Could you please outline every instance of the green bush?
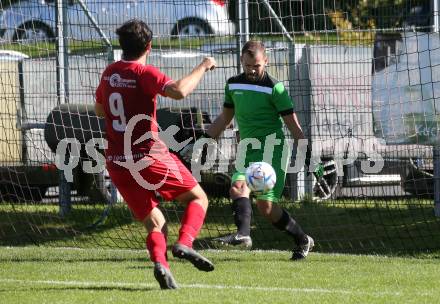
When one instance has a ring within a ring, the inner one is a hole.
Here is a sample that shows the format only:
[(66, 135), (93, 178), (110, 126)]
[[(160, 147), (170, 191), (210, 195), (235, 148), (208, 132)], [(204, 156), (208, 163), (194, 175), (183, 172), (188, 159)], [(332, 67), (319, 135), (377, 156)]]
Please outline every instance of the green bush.
[[(334, 27), (325, 13), (323, 5), (319, 7), (313, 6), (313, 2), (323, 2), (318, 0), (300, 2), (298, 1), (291, 1), (279, 0), (275, 1), (269, 0), (269, 3), (275, 12), (281, 19), (284, 26), (290, 32), (294, 31), (298, 32), (328, 29), (333, 29)], [(251, 33), (277, 33), (281, 31), (274, 19), (270, 15), (262, 1), (252, 0), (249, 3), (249, 25)], [(238, 16), (236, 12), (236, 2), (239, 0), (229, 0), (229, 13), (230, 19), (236, 22), (238, 21)]]
[[(430, 7), (430, 0), (372, 0), (368, 1), (360, 0), (343, 1), (325, 0), (269, 0), (270, 4), (276, 13), (281, 19), (283, 24), (289, 32), (318, 31), (334, 30), (335, 26), (329, 17), (329, 13), (337, 11), (341, 12), (343, 17), (351, 23), (354, 29), (365, 29), (370, 28), (372, 23), (377, 28), (393, 28), (402, 26), (403, 21), (407, 19), (410, 13), (411, 8), (418, 6)], [(249, 5), (250, 29), (251, 33), (269, 33), (280, 32), (280, 30), (267, 10), (260, 0), (250, 0)], [(231, 20), (237, 22), (236, 3), (237, 0), (229, 0), (229, 13)]]
[(5, 9), (11, 5), (20, 1), (21, 0), (4, 0), (0, 1), (0, 10), (3, 9)]

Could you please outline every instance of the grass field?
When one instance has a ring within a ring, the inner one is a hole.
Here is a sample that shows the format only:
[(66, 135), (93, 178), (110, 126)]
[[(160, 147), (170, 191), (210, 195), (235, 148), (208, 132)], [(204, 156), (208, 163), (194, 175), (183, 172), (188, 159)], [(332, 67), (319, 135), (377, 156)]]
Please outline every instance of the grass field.
[[(313, 236), (317, 242), (316, 250), (323, 253), (386, 254), (396, 255), (412, 253), (439, 252), (440, 246), (440, 219), (434, 216), (432, 201), (427, 199), (411, 200), (359, 200), (331, 200), (323, 202), (279, 202), (283, 207), (289, 210), (302, 225), (306, 232)], [(25, 204), (3, 203), (0, 207), (0, 246), (15, 246), (42, 245), (56, 247), (139, 249), (145, 246), (145, 233), (143, 227), (133, 220), (125, 204), (119, 204), (113, 207), (105, 221), (98, 226), (92, 227), (102, 214), (106, 204), (76, 203), (70, 215), (65, 218), (58, 217), (58, 206), (54, 204)], [(207, 219), (199, 237), (198, 248), (217, 248), (210, 240), (215, 237), (235, 231), (229, 200), (211, 200)], [(255, 248), (288, 250), (292, 248), (292, 240), (283, 233), (275, 229), (254, 210), (251, 234)], [(169, 226), (169, 242), (175, 242), (184, 208), (174, 203), (162, 203)]]
[[(102, 204), (75, 204), (69, 217), (59, 218), (57, 205), (0, 203), (0, 303), (241, 303), (437, 303), (440, 296), (440, 250), (440, 221), (433, 214), (433, 206), (430, 200), (337, 200), (323, 202), (281, 203), (292, 212), (316, 241), (316, 249), (307, 260), (299, 262), (290, 261), (290, 251), (224, 251), (208, 250), (203, 253), (216, 264), (216, 270), (211, 273), (200, 273), (188, 263), (172, 259), (171, 268), (181, 289), (176, 291), (161, 291), (152, 274), (152, 265), (145, 250), (134, 250), (145, 246), (145, 232), (141, 225), (133, 221), (125, 205), (116, 205), (101, 225), (93, 226), (106, 206)], [(197, 247), (202, 248), (213, 245), (208, 241), (213, 237), (235, 230), (229, 205), (224, 200), (212, 201)], [(255, 214), (252, 232), (255, 248), (269, 249), (274, 248), (287, 250), (292, 247), (292, 241)], [(183, 209), (173, 203), (162, 204), (169, 223), (169, 243), (175, 241)], [(370, 255), (374, 252), (382, 255)]]
[[(172, 39), (169, 37), (163, 37), (154, 39), (153, 49), (161, 50), (178, 49), (197, 49), (204, 45), (217, 46), (233, 44), (237, 42), (234, 37), (197, 38), (191, 39)], [(55, 42), (40, 42), (36, 43), (9, 43), (0, 45), (0, 50), (11, 50), (21, 52), (31, 57), (38, 58), (52, 57), (56, 55), (56, 46)], [(334, 33), (324, 33), (326, 34), (308, 35), (298, 34), (294, 35), (295, 43), (324, 44), (334, 45), (339, 44), (347, 45), (372, 44), (373, 40), (362, 41), (359, 39), (347, 41), (339, 37)], [(89, 41), (83, 41), (69, 41), (69, 55), (77, 55), (103, 53), (107, 52), (107, 46), (101, 40)], [(252, 39), (261, 39), (267, 41), (286, 41), (285, 37), (281, 35), (253, 35)], [(118, 40), (111, 40), (112, 48), (116, 49), (120, 48)]]
[(210, 273), (199, 272), (188, 263), (172, 259), (171, 265), (174, 275), (180, 286), (180, 290), (166, 291), (160, 290), (152, 274), (152, 267), (144, 251), (54, 248), (32, 247), (0, 247), (0, 303), (7, 303), (193, 303), (347, 303), (436, 303), (440, 297), (440, 264), (438, 259), (431, 256), (420, 256), (416, 258), (369, 256), (312, 253), (307, 260), (299, 262), (289, 261), (289, 252), (257, 251), (204, 251), (205, 255), (215, 263), (216, 267), (215, 271)]

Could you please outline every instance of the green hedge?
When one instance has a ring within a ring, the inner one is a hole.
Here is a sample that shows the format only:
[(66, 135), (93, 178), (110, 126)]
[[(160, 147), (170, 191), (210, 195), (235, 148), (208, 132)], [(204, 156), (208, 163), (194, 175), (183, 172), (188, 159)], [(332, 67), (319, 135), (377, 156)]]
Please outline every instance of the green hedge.
[[(430, 0), (372, 0), (368, 1), (358, 0), (345, 1), (323, 0), (268, 0), (274, 10), (281, 19), (288, 31), (313, 31), (332, 30), (335, 28), (327, 13), (337, 10), (343, 12), (344, 18), (348, 19), (352, 24), (353, 28), (363, 29), (368, 28), (368, 24), (374, 21), (376, 28), (393, 28), (402, 26), (403, 22), (410, 16), (410, 9), (414, 7), (423, 5), (429, 8)], [(273, 19), (269, 17), (269, 13), (261, 1), (249, 0), (250, 30), (253, 33), (276, 32), (280, 31)], [(237, 22), (236, 5), (236, 0), (229, 0), (229, 13), (232, 20)]]
[(0, 9), (5, 9), (11, 5), (12, 4), (19, 2), (21, 0), (1, 0), (0, 3)]

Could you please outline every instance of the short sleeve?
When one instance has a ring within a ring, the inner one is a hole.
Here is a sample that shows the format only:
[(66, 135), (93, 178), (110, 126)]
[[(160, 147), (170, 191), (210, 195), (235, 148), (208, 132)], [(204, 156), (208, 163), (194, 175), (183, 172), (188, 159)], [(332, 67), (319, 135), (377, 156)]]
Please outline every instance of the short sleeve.
[(224, 107), (229, 108), (234, 108), (234, 105), (232, 97), (230, 93), (229, 86), (228, 82), (225, 86), (225, 94), (224, 103)]
[(165, 74), (155, 67), (151, 66), (147, 66), (142, 75), (141, 81), (141, 85), (143, 89), (145, 94), (149, 95), (154, 96), (158, 94), (165, 96), (165, 89), (167, 84), (168, 84), (174, 81)]
[(272, 92), (273, 102), (275, 107), (280, 115), (286, 115), (294, 112), (293, 111), (294, 106), (292, 101), (287, 91), (282, 83), (283, 82), (278, 82), (273, 88)]

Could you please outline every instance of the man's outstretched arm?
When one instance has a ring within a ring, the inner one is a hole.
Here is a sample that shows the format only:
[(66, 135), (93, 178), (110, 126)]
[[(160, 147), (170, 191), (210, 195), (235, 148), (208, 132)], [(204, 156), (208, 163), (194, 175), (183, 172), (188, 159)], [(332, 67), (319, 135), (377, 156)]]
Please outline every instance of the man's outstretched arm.
[(205, 57), (201, 63), (192, 70), (189, 74), (178, 80), (169, 84), (165, 88), (165, 95), (173, 99), (179, 100), (184, 98), (187, 96), (196, 88), (206, 71), (213, 70), (216, 66), (216, 60), (212, 57)]

